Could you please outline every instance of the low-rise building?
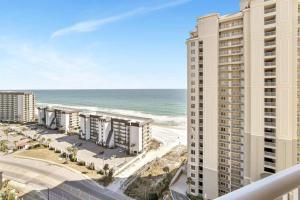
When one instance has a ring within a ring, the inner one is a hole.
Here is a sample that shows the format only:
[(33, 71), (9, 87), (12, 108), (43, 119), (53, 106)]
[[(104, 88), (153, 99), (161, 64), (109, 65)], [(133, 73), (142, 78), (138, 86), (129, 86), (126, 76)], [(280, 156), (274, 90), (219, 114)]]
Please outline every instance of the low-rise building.
[(36, 102), (34, 93), (30, 92), (5, 91), (0, 91), (0, 121), (7, 122), (15, 122), (24, 123), (35, 122), (35, 112), (34, 114), (35, 106), (35, 102)]
[(102, 146), (110, 148), (119, 147), (123, 148), (128, 151), (129, 154), (137, 154), (142, 152), (148, 149), (151, 136), (151, 126), (152, 120), (148, 118), (132, 117), (131, 116), (115, 115), (108, 113), (103, 113), (94, 115), (90, 114), (80, 114), (80, 135), (82, 139), (90, 140)]
[(40, 108), (39, 106), (38, 111), (38, 123), (39, 125), (43, 125), (50, 129), (56, 129), (65, 132), (69, 133), (70, 132), (74, 132), (79, 129), (79, 111), (70, 109), (60, 108), (52, 108), (48, 107)]

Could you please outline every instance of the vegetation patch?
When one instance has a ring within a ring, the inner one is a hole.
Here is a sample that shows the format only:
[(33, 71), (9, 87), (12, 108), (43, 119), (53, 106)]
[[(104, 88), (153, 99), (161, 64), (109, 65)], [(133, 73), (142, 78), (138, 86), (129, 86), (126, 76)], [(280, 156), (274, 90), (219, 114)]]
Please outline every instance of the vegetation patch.
[(18, 191), (10, 186), (9, 185), (9, 180), (5, 180), (3, 183), (2, 187), (0, 191), (0, 199), (3, 200), (19, 200), (18, 195)]
[(147, 199), (152, 200), (156, 200), (160, 199), (167, 190), (172, 179), (183, 162), (185, 162), (187, 156), (185, 146), (177, 146), (170, 152), (164, 156), (160, 159), (155, 160), (149, 164), (142, 170), (136, 175), (137, 177), (127, 188), (125, 191), (125, 194), (135, 199), (139, 200), (143, 200)]
[(151, 150), (155, 150), (159, 148), (160, 147), (162, 143), (155, 139), (151, 139), (149, 143), (149, 152)]

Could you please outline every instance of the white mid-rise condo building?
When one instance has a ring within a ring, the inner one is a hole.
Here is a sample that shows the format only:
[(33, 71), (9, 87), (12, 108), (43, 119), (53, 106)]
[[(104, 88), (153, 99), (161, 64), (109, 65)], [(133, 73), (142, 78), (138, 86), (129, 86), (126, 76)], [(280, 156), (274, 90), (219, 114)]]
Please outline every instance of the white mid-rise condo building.
[(102, 113), (98, 114), (80, 114), (80, 132), (81, 138), (93, 141), (98, 144), (109, 148), (120, 147), (126, 150), (130, 154), (137, 154), (147, 150), (149, 148), (149, 144), (151, 136), (151, 126), (152, 120), (147, 118), (133, 117), (126, 116), (120, 115), (115, 115), (107, 113)]
[(45, 126), (50, 129), (56, 129), (63, 132), (69, 133), (78, 131), (79, 127), (79, 111), (70, 109), (62, 108), (57, 108), (43, 107), (45, 108), (38, 107), (38, 124), (41, 125)]
[(300, 2), (296, 0), (240, 0), (240, 12), (223, 16), (214, 13), (198, 18), (195, 30), (190, 33), (190, 37), (187, 41), (188, 77), (188, 159), (189, 194), (206, 198), (212, 199), (237, 189), (243, 186), (296, 164), (299, 162), (300, 132), (300, 15)]
[(26, 92), (4, 91), (0, 91), (0, 121), (7, 122), (13, 122), (24, 123), (35, 122), (35, 107), (36, 101), (34, 93), (30, 92)]

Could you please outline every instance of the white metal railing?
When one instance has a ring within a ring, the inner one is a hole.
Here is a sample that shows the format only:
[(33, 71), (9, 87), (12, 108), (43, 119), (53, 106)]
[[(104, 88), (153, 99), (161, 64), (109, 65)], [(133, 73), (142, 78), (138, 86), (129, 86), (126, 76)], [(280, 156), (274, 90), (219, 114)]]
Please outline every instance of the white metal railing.
[(265, 76), (276, 76), (276, 72), (265, 72)]
[(272, 66), (276, 65), (276, 62), (265, 62), (265, 66)]
[(265, 36), (271, 36), (276, 34), (276, 32), (274, 31), (267, 31), (269, 32), (265, 32)]
[(274, 8), (269, 8), (264, 10), (266, 11), (263, 13), (267, 14), (273, 12), (277, 11), (276, 10), (275, 6)]
[(276, 199), (283, 196), (288, 194), (291, 191), (299, 187), (300, 183), (300, 165), (297, 165), (290, 168), (281, 171), (277, 173), (260, 180), (252, 183), (232, 192), (218, 198), (215, 200), (253, 200), (253, 199), (257, 200)]
[(265, 85), (266, 86), (276, 86), (276, 82), (265, 82), (264, 86)]
[(265, 106), (276, 106), (276, 102), (265, 102)]
[(270, 20), (266, 20), (264, 24), (266, 25), (273, 24), (277, 21), (274, 19)]
[(271, 41), (269, 42), (265, 42), (265, 46), (272, 46), (276, 44), (276, 42), (275, 41)]

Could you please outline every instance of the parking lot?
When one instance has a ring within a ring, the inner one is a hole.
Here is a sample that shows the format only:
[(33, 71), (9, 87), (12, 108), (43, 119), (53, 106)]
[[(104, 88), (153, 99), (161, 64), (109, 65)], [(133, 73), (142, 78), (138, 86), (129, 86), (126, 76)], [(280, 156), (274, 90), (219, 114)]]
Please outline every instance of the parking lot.
[(27, 137), (34, 139), (35, 138), (44, 138), (47, 140), (49, 137), (51, 140), (49, 146), (53, 148), (62, 152), (66, 152), (67, 147), (71, 146), (75, 146), (78, 148), (77, 157), (78, 160), (83, 161), (87, 163), (94, 163), (96, 169), (102, 169), (105, 164), (107, 164), (112, 167), (116, 170), (127, 162), (134, 158), (134, 156), (128, 156), (124, 150), (120, 148), (108, 149), (100, 146), (90, 141), (86, 141), (81, 139), (80, 140), (78, 135), (68, 135), (61, 133), (59, 133), (55, 130), (49, 130), (43, 127), (37, 126), (36, 128), (30, 127), (21, 126), (13, 125), (9, 126), (16, 131), (19, 131)]
[(10, 128), (10, 125), (5, 125), (1, 124), (0, 127), (0, 140), (4, 140), (8, 142), (7, 143), (8, 152), (12, 152), (16, 147), (16, 145), (19, 141), (27, 139), (27, 138)]

